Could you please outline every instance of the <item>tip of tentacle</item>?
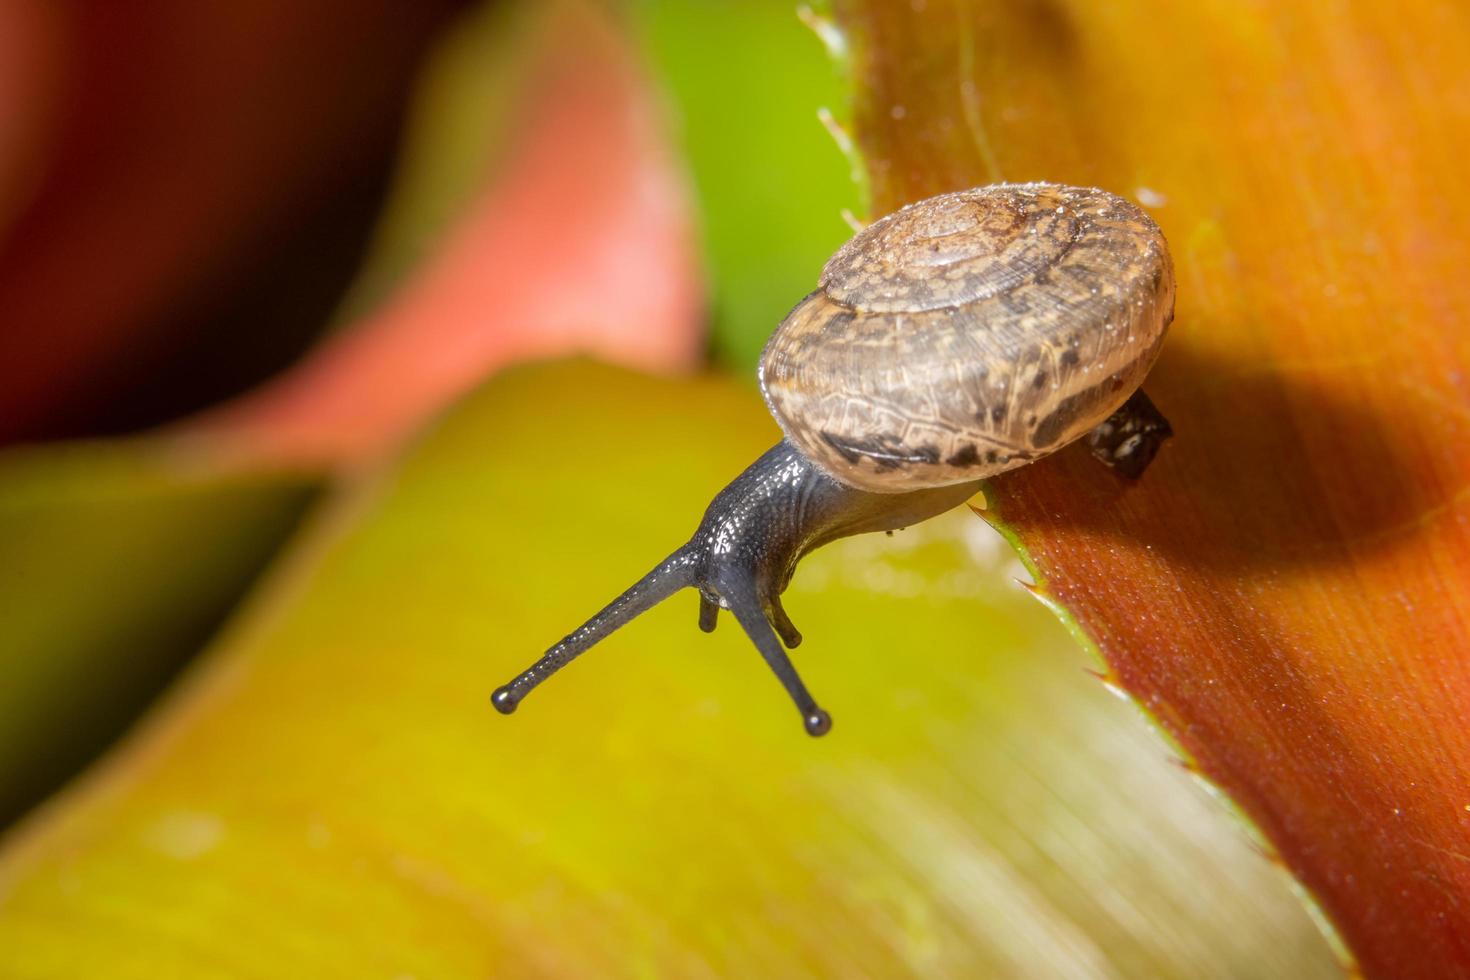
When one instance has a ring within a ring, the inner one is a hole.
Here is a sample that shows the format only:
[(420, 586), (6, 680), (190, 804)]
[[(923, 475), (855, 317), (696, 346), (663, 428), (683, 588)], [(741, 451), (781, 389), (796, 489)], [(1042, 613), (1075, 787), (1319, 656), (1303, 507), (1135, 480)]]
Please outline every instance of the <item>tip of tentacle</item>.
[(491, 699), (493, 705), (498, 712), (504, 715), (511, 715), (516, 709), (520, 700), (513, 691), (510, 685), (506, 685), (494, 690)]
[(815, 708), (804, 716), (805, 730), (810, 736), (817, 737), (827, 734), (831, 729), (832, 721), (829, 713), (819, 708)]
[(698, 625), (700, 630), (706, 633), (711, 633), (716, 629), (719, 609), (717, 604), (709, 600), (705, 595), (701, 594)]

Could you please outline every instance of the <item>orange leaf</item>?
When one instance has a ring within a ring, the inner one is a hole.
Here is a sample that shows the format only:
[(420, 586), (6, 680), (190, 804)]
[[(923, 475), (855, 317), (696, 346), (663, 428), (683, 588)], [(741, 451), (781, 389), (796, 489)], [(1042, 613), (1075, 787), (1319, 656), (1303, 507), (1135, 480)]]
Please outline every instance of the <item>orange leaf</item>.
[(992, 510), (1026, 550), (1043, 587), (1097, 644), (1116, 678), (1257, 824), (1328, 914), (1366, 973), (1396, 977), (1470, 975), (1470, 424), (1470, 239), (1464, 234), (1470, 214), (1470, 10), (1459, 4), (1274, 4), (890, 2), (838, 2), (858, 85), (855, 126), (879, 213), (928, 194), (1001, 178), (1102, 185), (1149, 205), (1172, 243), (1179, 279), (1177, 319), (1148, 389), (1178, 433), (1137, 486), (1099, 469), (1080, 448), (995, 481)]

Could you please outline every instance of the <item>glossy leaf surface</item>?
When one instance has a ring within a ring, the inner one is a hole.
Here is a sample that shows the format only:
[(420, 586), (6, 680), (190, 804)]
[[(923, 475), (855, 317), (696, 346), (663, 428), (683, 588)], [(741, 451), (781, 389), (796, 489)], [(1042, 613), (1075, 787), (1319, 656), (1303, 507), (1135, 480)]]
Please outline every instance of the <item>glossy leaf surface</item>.
[(807, 637), (798, 662), (838, 721), (827, 739), (809, 740), (764, 664), (730, 623), (700, 635), (692, 593), (656, 609), (555, 678), (509, 719), (490, 709), (489, 691), (686, 537), (711, 494), (775, 438), (776, 428), (746, 385), (667, 382), (576, 364), (514, 370), (453, 411), (403, 461), (344, 492), (170, 703), (91, 777), (12, 838), (0, 861), (0, 946), (11, 975), (753, 975), (1334, 976), (1337, 967), (1277, 871), (1253, 857), (1237, 829), (1122, 704), (1081, 670), (1085, 659), (1047, 612), (1007, 580), (1015, 562), (966, 511), (900, 534), (842, 541), (806, 560), (786, 604)]
[(1148, 389), (1178, 434), (1136, 487), (1099, 473), (1082, 449), (996, 481), (997, 512), (1035, 564), (1043, 588), (1099, 646), (1115, 677), (1257, 824), (1324, 909), (1371, 976), (1470, 976), (1470, 374), (1470, 240), (1464, 233), (1470, 213), (1470, 12), (1461, 4), (1172, 4), (931, 0), (910, 4), (837, 2), (859, 94), (854, 121), (880, 212), (932, 193), (999, 179), (1043, 179), (1108, 187), (1148, 205), (1171, 241), (1179, 280), (1177, 319)]

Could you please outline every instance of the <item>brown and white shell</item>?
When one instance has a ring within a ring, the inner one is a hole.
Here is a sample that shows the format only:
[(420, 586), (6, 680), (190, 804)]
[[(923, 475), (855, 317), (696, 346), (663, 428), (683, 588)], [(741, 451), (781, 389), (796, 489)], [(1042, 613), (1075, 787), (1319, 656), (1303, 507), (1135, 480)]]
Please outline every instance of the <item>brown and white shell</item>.
[(1044, 183), (995, 185), (945, 194), (908, 205), (859, 232), (826, 263), (818, 287), (783, 320), (765, 347), (760, 370), (762, 393), (786, 435), (806, 456), (842, 482), (871, 492), (894, 493), (971, 481), (1028, 463), (1073, 441), (1104, 421), (1137, 389), (1156, 357), (1173, 314), (1175, 287), (1168, 247), (1157, 225), (1136, 205), (1105, 191)]

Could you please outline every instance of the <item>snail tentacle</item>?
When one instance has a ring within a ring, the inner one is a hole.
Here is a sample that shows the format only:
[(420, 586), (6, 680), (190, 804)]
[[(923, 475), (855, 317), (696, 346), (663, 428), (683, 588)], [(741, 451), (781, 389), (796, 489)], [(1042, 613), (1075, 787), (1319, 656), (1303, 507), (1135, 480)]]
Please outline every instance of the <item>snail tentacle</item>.
[(802, 643), (802, 635), (792, 622), (783, 607), (779, 595), (773, 593), (769, 598), (767, 604), (767, 617), (786, 648), (794, 649)]
[(508, 683), (495, 690), (491, 703), (502, 714), (512, 714), (526, 695), (559, 670), (616, 630), (695, 581), (696, 557), (687, 546), (676, 551), (573, 632), (554, 645), (532, 665)]
[(800, 713), (807, 733), (813, 736), (824, 735), (831, 729), (831, 716), (818, 705), (805, 686), (778, 639), (750, 583), (729, 583), (727, 597), (734, 615), (771, 670), (780, 681)]
[(701, 590), (699, 594), (699, 627), (702, 632), (711, 633), (716, 629), (719, 609), (718, 603)]

